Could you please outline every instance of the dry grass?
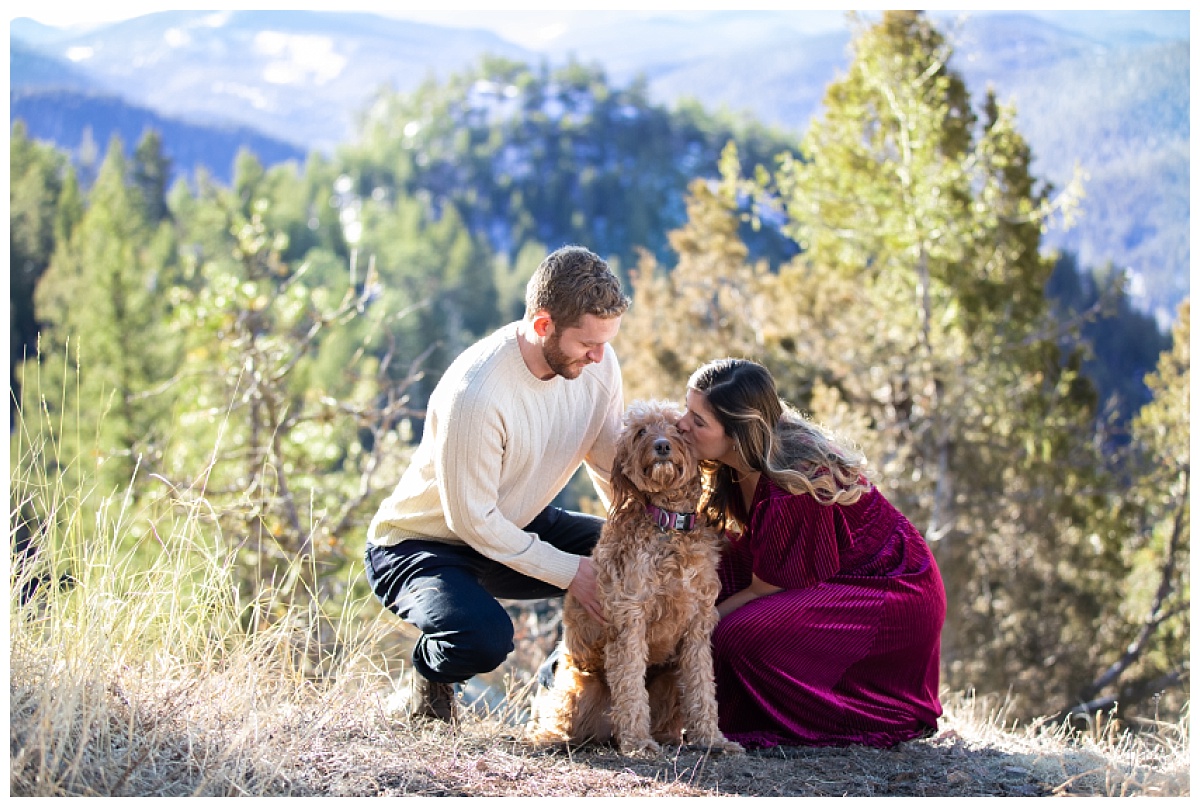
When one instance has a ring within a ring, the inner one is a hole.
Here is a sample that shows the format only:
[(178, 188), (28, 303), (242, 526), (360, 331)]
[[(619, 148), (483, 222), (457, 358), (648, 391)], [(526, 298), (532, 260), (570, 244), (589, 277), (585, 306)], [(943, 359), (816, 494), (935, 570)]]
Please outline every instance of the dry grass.
[[(394, 709), (396, 671), (383, 670), (376, 655), (395, 623), (368, 619), (339, 664), (320, 682), (305, 679), (296, 665), (297, 628), (276, 627), (232, 643), (233, 630), (221, 637), (219, 654), (157, 632), (157, 647), (118, 653), (148, 638), (126, 630), (127, 644), (111, 641), (127, 617), (146, 618), (128, 600), (75, 607), (101, 618), (88, 625), (67, 625), (53, 616), (57, 603), (35, 620), (14, 612), (11, 683), (11, 794), (18, 796), (102, 795), (109, 796), (253, 795), (258, 796), (577, 796), (588, 795), (725, 796), (1040, 796), (1045, 795), (1190, 796), (1187, 725), (1166, 725), (1139, 735), (1065, 735), (1061, 732), (1005, 727), (1002, 711), (970, 698), (947, 696), (947, 712), (938, 736), (885, 750), (863, 748), (779, 749), (730, 758), (671, 748), (659, 758), (625, 759), (610, 747), (537, 752), (520, 735), (529, 696), (529, 684), (510, 684), (501, 708), (469, 707), (458, 727), (410, 722)], [(67, 597), (88, 598), (79, 589)]]
[(516, 730), (494, 716), (475, 716), (457, 730), (363, 715), (335, 742), (326, 744), (310, 758), (312, 765), (298, 779), (312, 793), (339, 795), (566, 796), (894, 796), (1187, 795), (1189, 791), (1187, 754), (1155, 747), (1121, 748), (1109, 743), (1082, 744), (1059, 737), (1012, 735), (975, 718), (951, 716), (939, 737), (886, 750), (860, 748), (782, 749), (752, 753), (743, 758), (707, 755), (696, 750), (670, 749), (659, 759), (630, 759), (609, 748), (539, 753), (530, 750)]
[(77, 691), (65, 700), (30, 698), (28, 688), (14, 687), (11, 795), (30, 796), (65, 795), (547, 796), (642, 795), (675, 796), (763, 795), (770, 796), (1039, 796), (1043, 795), (1190, 796), (1188, 760), (1183, 738), (1083, 743), (1059, 737), (1015, 734), (952, 712), (940, 736), (887, 750), (859, 748), (774, 750), (731, 759), (678, 748), (654, 759), (624, 759), (611, 748), (537, 753), (521, 740), (519, 729), (493, 716), (468, 716), (457, 729), (387, 717), (379, 695), (337, 687), (326, 693), (285, 692), (243, 675), (217, 676), (208, 681), (146, 685), (136, 697), (121, 682)]
[[(119, 500), (100, 508), (94, 523), (80, 524), (73, 507), (82, 497), (15, 479), (13, 502), (39, 497), (40, 511), (56, 515), (42, 532), (43, 552), (29, 574), (70, 567), (78, 583), (66, 590), (44, 585), (37, 599), (21, 605), (19, 577), (10, 584), (10, 794), (16, 796), (401, 796), (883, 796), (1038, 796), (1043, 795), (1190, 796), (1188, 719), (1131, 736), (1104, 730), (1082, 736), (1006, 725), (1003, 709), (988, 701), (948, 695), (940, 734), (887, 751), (863, 748), (783, 749), (724, 757), (671, 748), (660, 757), (630, 759), (609, 748), (536, 751), (522, 739), (532, 664), (544, 651), (526, 640), (508, 667), (488, 681), (502, 681), (490, 711), (479, 698), (457, 727), (410, 723), (391, 707), (403, 669), (397, 649), (397, 620), (363, 600), (281, 602), (266, 595), (254, 603), (239, 602), (227, 554), (192, 510), (178, 511), (172, 524), (152, 523)], [(134, 564), (129, 537), (146, 535)]]

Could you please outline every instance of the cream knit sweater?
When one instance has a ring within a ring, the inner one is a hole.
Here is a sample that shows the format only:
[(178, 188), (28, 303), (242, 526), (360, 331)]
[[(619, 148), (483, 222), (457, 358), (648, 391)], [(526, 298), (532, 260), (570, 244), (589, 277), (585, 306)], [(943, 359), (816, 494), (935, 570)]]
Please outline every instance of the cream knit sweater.
[(473, 345), (454, 360), (430, 397), (422, 439), (394, 492), (382, 503), (368, 530), (368, 542), (388, 546), (409, 538), (461, 542), (523, 574), (565, 589), (577, 573), (579, 558), (555, 548), (523, 530), (567, 484), (583, 462), (606, 509), (610, 501), (609, 475), (624, 406), (618, 360), (608, 347), (601, 362), (587, 366), (577, 379), (538, 380), (524, 363), (517, 339), (518, 322), (513, 322)]

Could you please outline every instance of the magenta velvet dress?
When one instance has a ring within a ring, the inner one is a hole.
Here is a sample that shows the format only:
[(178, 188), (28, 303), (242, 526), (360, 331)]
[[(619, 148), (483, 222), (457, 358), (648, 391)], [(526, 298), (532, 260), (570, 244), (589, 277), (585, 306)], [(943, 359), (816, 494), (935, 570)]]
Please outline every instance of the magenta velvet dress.
[(946, 604), (943, 583), (929, 548), (918, 530), (875, 488), (851, 505), (821, 505), (810, 495), (792, 495), (762, 475), (757, 486), (746, 531), (725, 551), (720, 570), (723, 599), (748, 586), (752, 575), (785, 590), (754, 600), (721, 619), (713, 637), (720, 728), (727, 737), (751, 748), (791, 745), (815, 746), (860, 744), (884, 748), (935, 731), (942, 710), (938, 695), (940, 639)]

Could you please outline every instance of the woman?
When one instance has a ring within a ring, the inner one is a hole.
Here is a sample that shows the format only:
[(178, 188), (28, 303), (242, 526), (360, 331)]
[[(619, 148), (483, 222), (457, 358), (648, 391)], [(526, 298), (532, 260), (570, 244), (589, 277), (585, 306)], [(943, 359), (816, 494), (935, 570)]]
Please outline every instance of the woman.
[(885, 747), (933, 733), (942, 710), (938, 697), (940, 635), (945, 615), (945, 594), (939, 571), (922, 535), (867, 479), (863, 454), (803, 418), (779, 399), (773, 378), (765, 368), (748, 360), (722, 359), (703, 366), (688, 380), (687, 411), (679, 426), (706, 462), (709, 484), (704, 509), (732, 538), (721, 564), (720, 621), (713, 637), (720, 728), (727, 737), (749, 747), (862, 744)]

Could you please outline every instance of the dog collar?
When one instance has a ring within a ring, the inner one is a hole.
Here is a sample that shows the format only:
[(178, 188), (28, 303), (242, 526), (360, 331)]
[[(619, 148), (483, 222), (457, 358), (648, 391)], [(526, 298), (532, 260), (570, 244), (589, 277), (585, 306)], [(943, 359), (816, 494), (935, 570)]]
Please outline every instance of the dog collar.
[(660, 528), (690, 530), (695, 526), (696, 518), (696, 513), (678, 513), (666, 510), (653, 505), (647, 505), (646, 509), (651, 518)]

